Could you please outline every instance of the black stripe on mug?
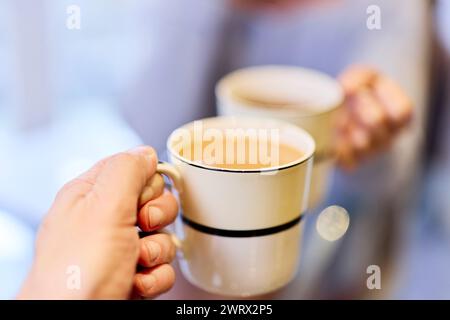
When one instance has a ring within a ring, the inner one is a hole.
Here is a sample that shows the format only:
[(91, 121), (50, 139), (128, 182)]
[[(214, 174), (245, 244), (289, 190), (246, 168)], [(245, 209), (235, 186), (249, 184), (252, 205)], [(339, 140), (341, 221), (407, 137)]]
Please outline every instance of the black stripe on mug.
[(225, 237), (233, 237), (237, 238), (244, 237), (256, 237), (269, 235), (281, 232), (286, 230), (298, 224), (303, 218), (304, 214), (301, 215), (290, 221), (281, 225), (276, 226), (262, 229), (248, 230), (234, 230), (220, 229), (206, 226), (195, 222), (189, 219), (183, 215), (181, 215), (182, 220), (185, 224), (198, 231), (204, 233)]

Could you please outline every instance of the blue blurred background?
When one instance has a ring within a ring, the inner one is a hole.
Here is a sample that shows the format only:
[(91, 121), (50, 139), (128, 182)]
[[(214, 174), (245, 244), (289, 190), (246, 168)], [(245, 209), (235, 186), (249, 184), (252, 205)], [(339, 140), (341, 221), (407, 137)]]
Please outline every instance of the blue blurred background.
[[(450, 176), (449, 86), (446, 82), (450, 47), (450, 1), (390, 1), (322, 0), (320, 6), (308, 6), (289, 13), (247, 13), (234, 8), (229, 0), (137, 0), (124, 1), (6, 0), (0, 2), (0, 298), (7, 299), (15, 296), (32, 260), (35, 233), (57, 190), (66, 182), (104, 156), (144, 143), (152, 145), (163, 155), (166, 136), (177, 126), (191, 120), (214, 114), (214, 82), (229, 70), (254, 64), (281, 63), (315, 68), (334, 75), (353, 62), (369, 62), (399, 81), (416, 103), (416, 115), (411, 128), (390, 151), (352, 174), (336, 172), (336, 182), (324, 206), (334, 203), (342, 204), (351, 212), (352, 226), (347, 236), (332, 246), (315, 238), (313, 227), (309, 232), (310, 244), (306, 244), (300, 280), (291, 285), (282, 298), (321, 297), (450, 298), (450, 201), (448, 195)], [(368, 264), (380, 264), (386, 272), (385, 286), (380, 294), (366, 293), (355, 289), (367, 275), (363, 271)], [(382, 10), (383, 28), (377, 32), (365, 28), (366, 9), (369, 4), (378, 4)], [(208, 297), (181, 280), (165, 298)], [(81, 30), (66, 27), (68, 5), (77, 5), (81, 10)]]

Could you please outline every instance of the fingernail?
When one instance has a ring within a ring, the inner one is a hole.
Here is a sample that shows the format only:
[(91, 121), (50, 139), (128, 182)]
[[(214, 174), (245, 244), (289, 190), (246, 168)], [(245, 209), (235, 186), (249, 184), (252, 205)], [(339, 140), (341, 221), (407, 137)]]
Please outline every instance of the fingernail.
[(148, 291), (152, 289), (156, 283), (156, 279), (155, 276), (149, 274), (141, 277), (141, 282), (145, 290)]
[(128, 153), (138, 154), (146, 152), (147, 148), (146, 146), (139, 146), (134, 148), (133, 148), (127, 151), (130, 152)]
[(150, 153), (146, 152), (144, 155), (144, 156), (148, 162), (153, 162), (156, 156), (154, 153)]
[(149, 207), (148, 211), (149, 215), (149, 222), (150, 228), (153, 228), (159, 226), (163, 221), (164, 215), (161, 209), (157, 207)]
[(161, 252), (161, 247), (158, 243), (151, 241), (150, 241), (146, 243), (146, 244), (149, 255), (150, 261), (153, 262), (160, 256)]
[(152, 152), (151, 151), (152, 149), (146, 146), (139, 146), (137, 147), (132, 149), (128, 151), (129, 153), (136, 154), (140, 154), (144, 155), (145, 158), (150, 161), (153, 161), (155, 154)]

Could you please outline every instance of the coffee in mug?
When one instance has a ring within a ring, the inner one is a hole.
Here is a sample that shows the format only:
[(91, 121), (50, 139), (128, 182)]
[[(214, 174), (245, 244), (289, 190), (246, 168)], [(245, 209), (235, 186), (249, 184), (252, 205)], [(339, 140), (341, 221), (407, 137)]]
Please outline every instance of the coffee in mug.
[[(293, 162), (302, 157), (303, 152), (296, 148), (287, 144), (274, 141), (270, 139), (261, 139), (245, 136), (241, 139), (233, 135), (231, 139), (220, 141), (219, 149), (221, 150), (220, 154), (212, 154), (206, 151), (214, 144), (218, 142), (200, 141), (195, 141), (183, 147), (179, 155), (199, 164), (209, 164), (217, 168), (232, 169), (263, 169), (275, 165), (285, 165)], [(276, 162), (272, 161), (265, 161), (258, 156), (268, 151), (275, 153), (271, 156), (276, 157)], [(195, 147), (201, 148), (201, 152), (196, 152)], [(202, 155), (196, 159), (196, 154)]]

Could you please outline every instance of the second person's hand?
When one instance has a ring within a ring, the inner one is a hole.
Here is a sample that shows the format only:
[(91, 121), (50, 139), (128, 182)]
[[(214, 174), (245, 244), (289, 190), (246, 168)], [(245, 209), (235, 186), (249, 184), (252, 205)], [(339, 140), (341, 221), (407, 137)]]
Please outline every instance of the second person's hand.
[(413, 110), (411, 100), (400, 86), (393, 80), (370, 67), (361, 65), (353, 65), (348, 68), (340, 75), (339, 80), (344, 90), (345, 96), (344, 107), (339, 119), (335, 144), (338, 162), (342, 167), (352, 169), (364, 159), (387, 148), (393, 139), (411, 120)]

